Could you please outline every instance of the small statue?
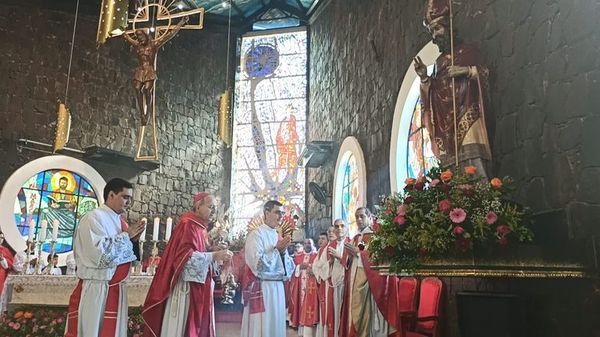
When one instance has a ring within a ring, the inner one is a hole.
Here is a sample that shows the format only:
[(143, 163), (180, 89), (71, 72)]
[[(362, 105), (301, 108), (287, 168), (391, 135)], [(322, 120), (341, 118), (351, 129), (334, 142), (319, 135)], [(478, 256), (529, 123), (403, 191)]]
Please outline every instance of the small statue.
[(128, 33), (123, 34), (124, 39), (130, 43), (135, 49), (139, 63), (134, 75), (133, 84), (136, 94), (137, 106), (140, 113), (142, 126), (147, 125), (149, 119), (153, 112), (154, 105), (153, 98), (154, 84), (157, 77), (154, 65), (158, 49), (175, 36), (180, 29), (189, 21), (188, 17), (184, 17), (174, 28), (162, 36), (156, 39), (152, 39), (144, 30), (138, 29), (134, 33), (136, 38), (134, 40)]
[(238, 284), (235, 280), (233, 273), (230, 273), (227, 278), (226, 282), (223, 285), (223, 298), (221, 302), (223, 304), (232, 304), (234, 303), (233, 298), (235, 297), (236, 293), (236, 289), (237, 289), (239, 285)]
[[(456, 37), (452, 55), (450, 15), (450, 0), (427, 0), (424, 23), (432, 37), (433, 43), (437, 45), (441, 53), (435, 63), (434, 73), (428, 77), (427, 67), (418, 56), (414, 60), (415, 70), (421, 80), (421, 98), (424, 123), (432, 138), (432, 150), (444, 168), (453, 166), (458, 162), (461, 167), (472, 165), (476, 166), (480, 175), (486, 176), (491, 156), (486, 119), (489, 122), (485, 107), (487, 102), (486, 97), (488, 82), (488, 70), (482, 63), (480, 52), (476, 46), (461, 43)], [(456, 129), (454, 123), (454, 98), (456, 109)]]

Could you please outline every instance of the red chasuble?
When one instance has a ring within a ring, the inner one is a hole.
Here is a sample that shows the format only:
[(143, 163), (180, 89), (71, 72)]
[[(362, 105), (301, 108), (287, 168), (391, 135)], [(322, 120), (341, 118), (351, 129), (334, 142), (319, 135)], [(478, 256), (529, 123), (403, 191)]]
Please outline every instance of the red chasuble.
[(5, 281), (9, 270), (12, 269), (14, 261), (13, 256), (8, 248), (1, 246), (0, 247), (0, 252), (3, 256), (7, 263), (8, 267), (7, 269), (0, 267), (0, 297), (2, 294), (3, 290)]
[[(131, 262), (118, 265), (112, 279), (108, 282), (109, 286), (102, 324), (101, 325), (100, 337), (114, 337), (116, 332), (118, 311), (119, 307), (120, 287), (120, 283), (128, 277), (131, 266)], [(82, 280), (80, 279), (69, 300), (69, 308), (67, 316), (68, 325), (68, 329), (65, 334), (65, 337), (78, 337), (78, 310), (80, 302), (82, 289)], [(124, 232), (129, 225), (121, 218), (121, 228)]]
[[(300, 311), (300, 317), (299, 324), (302, 326), (314, 326), (319, 322), (318, 309), (319, 305), (317, 295), (318, 288), (316, 278), (312, 273), (307, 273), (306, 287), (304, 297), (301, 302)], [(304, 262), (309, 264), (311, 267), (317, 257), (317, 253), (315, 252), (305, 255)]]
[[(163, 254), (160, 265), (154, 277), (145, 301), (143, 315), (145, 323), (145, 337), (160, 337), (162, 323), (167, 300), (180, 278), (185, 265), (195, 251), (206, 252), (207, 242), (207, 223), (192, 212), (187, 212), (181, 216), (179, 223), (175, 228), (171, 238)], [(190, 299), (186, 330), (186, 337), (214, 337), (213, 314), (213, 301), (210, 270), (209, 270), (205, 284), (189, 282), (189, 293)]]
[[(382, 275), (376, 270), (372, 269), (369, 258), (369, 254), (365, 246), (368, 242), (371, 234), (357, 234), (353, 240), (353, 244), (358, 247), (364, 247), (358, 252), (362, 261), (364, 271), (366, 275), (371, 294), (374, 298), (378, 308), (391, 328), (395, 328), (396, 332), (390, 334), (389, 336), (401, 336), (400, 325), (400, 309), (398, 301), (399, 297), (399, 278), (395, 276), (388, 276)], [(350, 267), (346, 279), (345, 300), (343, 314), (345, 322), (351, 321), (349, 314), (349, 305), (345, 305), (349, 298), (351, 290), (350, 288)], [(347, 323), (342, 326), (349, 326), (350, 324), (350, 331), (341, 331), (345, 336), (354, 337), (356, 334), (351, 323), (348, 325)]]

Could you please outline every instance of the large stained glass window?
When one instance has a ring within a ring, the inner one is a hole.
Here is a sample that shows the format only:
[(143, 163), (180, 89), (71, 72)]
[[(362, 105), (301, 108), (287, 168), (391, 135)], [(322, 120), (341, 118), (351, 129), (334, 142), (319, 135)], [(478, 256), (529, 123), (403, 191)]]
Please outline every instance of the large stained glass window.
[(307, 30), (297, 30), (262, 35), (244, 36), (241, 43), (241, 66), (236, 76), (234, 119), (234, 127), (231, 202), (234, 215), (234, 231), (245, 229), (250, 220), (261, 213), (263, 203), (271, 199), (278, 200), (284, 204), (288, 212), (292, 212), (295, 203), (303, 211), (305, 202), (305, 171), (298, 166), (298, 158), (304, 147), (306, 130), (307, 60)]
[(351, 153), (343, 167), (344, 172), (342, 189), (341, 212), (342, 217), (348, 226), (350, 233), (355, 233), (357, 229), (355, 214), (357, 206), (357, 202), (360, 198), (359, 193), (359, 188), (358, 169), (356, 159), (354, 155)]
[(424, 176), (433, 167), (438, 165), (438, 161), (433, 152), (431, 146), (431, 138), (423, 122), (423, 117), (421, 109), (421, 102), (420, 97), (417, 96), (414, 106), (410, 124), (410, 130), (408, 135), (407, 148), (407, 157), (406, 161), (408, 177), (417, 178), (415, 177)]
[(81, 217), (89, 211), (99, 206), (95, 192), (87, 181), (75, 173), (65, 170), (48, 170), (39, 173), (27, 180), (19, 191), (15, 200), (14, 213), (16, 223), (21, 235), (26, 239), (29, 235), (29, 225), (32, 221), (36, 224), (34, 236), (38, 241), (42, 239), (41, 226), (42, 221), (47, 221), (47, 232), (45, 233), (43, 251), (50, 252), (50, 241), (52, 237), (52, 229), (54, 224), (58, 224), (58, 235), (55, 249), (56, 253), (64, 253), (72, 250), (72, 242), (74, 231)]

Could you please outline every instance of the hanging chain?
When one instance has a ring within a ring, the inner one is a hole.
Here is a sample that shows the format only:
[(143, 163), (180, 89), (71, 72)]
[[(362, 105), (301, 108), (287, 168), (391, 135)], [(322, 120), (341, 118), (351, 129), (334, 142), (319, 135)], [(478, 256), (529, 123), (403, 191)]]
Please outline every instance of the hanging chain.
[(72, 63), (74, 47), (75, 38), (77, 23), (78, 18), (79, 0), (77, 0), (75, 15), (74, 21), (73, 32), (72, 36), (70, 54), (68, 68), (66, 87), (65, 96), (65, 106), (67, 106), (68, 94), (70, 78)]

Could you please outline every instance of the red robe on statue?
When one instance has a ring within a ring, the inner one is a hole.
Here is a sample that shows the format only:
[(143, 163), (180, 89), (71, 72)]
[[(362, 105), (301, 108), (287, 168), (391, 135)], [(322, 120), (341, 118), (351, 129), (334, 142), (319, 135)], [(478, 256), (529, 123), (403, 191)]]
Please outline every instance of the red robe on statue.
[[(381, 275), (378, 271), (371, 268), (368, 251), (364, 245), (368, 244), (370, 237), (370, 232), (365, 234), (357, 234), (352, 241), (355, 246), (359, 248), (359, 253), (367, 279), (369, 289), (376, 303), (379, 310), (390, 327), (394, 328), (395, 332), (389, 334), (389, 336), (399, 337), (401, 334), (399, 298), (399, 277), (393, 276)], [(348, 268), (345, 286), (345, 291), (342, 319), (344, 329), (341, 329), (340, 336), (356, 337), (356, 332), (354, 329), (350, 315), (350, 306), (349, 300), (352, 289), (350, 289), (351, 281), (351, 268)]]
[(4, 288), (4, 284), (9, 271), (10, 270), (12, 269), (14, 261), (13, 255), (11, 253), (9, 249), (3, 246), (0, 246), (0, 252), (3, 256), (7, 263), (8, 267), (7, 269), (0, 267), (0, 296), (1, 296)]
[[(153, 279), (144, 304), (143, 316), (145, 323), (145, 337), (156, 337), (160, 336), (164, 313), (167, 300), (180, 278), (185, 265), (195, 251), (206, 252), (207, 242), (207, 223), (192, 212), (187, 212), (181, 216), (179, 223), (175, 228), (171, 238), (163, 254), (160, 265)], [(205, 284), (189, 282), (190, 295), (189, 309), (185, 337), (214, 337), (213, 317), (214, 313), (211, 280), (211, 274), (209, 270)]]

